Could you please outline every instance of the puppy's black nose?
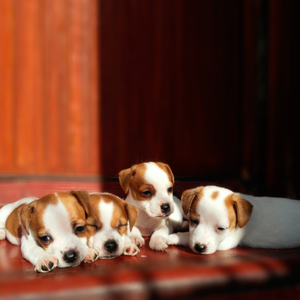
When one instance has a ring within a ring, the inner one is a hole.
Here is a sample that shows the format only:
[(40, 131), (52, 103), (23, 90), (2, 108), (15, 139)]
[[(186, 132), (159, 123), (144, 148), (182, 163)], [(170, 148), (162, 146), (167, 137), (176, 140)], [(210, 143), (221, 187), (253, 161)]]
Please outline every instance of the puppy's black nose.
[(161, 207), (161, 211), (164, 213), (168, 213), (170, 210), (170, 205), (168, 204), (162, 204)]
[(64, 260), (68, 263), (72, 263), (76, 261), (78, 257), (78, 255), (77, 251), (73, 250), (69, 250), (71, 251), (66, 252), (63, 257)]
[(195, 246), (194, 247), (197, 252), (201, 252), (199, 253), (205, 252), (206, 249), (206, 245), (200, 244), (195, 244)]
[(104, 245), (104, 247), (107, 251), (111, 253), (115, 251), (116, 250), (118, 246), (115, 240), (108, 240)]

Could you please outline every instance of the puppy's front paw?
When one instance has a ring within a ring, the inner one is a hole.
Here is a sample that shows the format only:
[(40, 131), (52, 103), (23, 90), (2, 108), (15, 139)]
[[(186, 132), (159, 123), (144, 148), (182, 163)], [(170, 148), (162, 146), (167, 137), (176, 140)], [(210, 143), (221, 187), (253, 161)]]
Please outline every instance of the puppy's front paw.
[(86, 256), (84, 260), (85, 263), (91, 263), (98, 259), (99, 254), (97, 250), (93, 248), (89, 248), (89, 249)]
[(133, 256), (139, 253), (140, 251), (138, 247), (133, 243), (129, 243), (125, 244), (124, 248), (123, 255), (126, 255)]
[(140, 235), (131, 235), (130, 238), (131, 242), (136, 245), (136, 246), (141, 247), (145, 244), (144, 238)]
[(151, 238), (150, 241), (149, 245), (152, 250), (160, 251), (164, 251), (168, 246), (168, 241), (165, 237), (159, 236), (160, 237)]
[(179, 241), (178, 235), (176, 234), (172, 234), (168, 236), (167, 243), (169, 245), (177, 245)]
[(40, 260), (36, 266), (35, 265), (34, 271), (40, 273), (45, 273), (51, 271), (57, 267), (58, 263), (58, 261), (56, 257), (52, 256), (47, 256)]

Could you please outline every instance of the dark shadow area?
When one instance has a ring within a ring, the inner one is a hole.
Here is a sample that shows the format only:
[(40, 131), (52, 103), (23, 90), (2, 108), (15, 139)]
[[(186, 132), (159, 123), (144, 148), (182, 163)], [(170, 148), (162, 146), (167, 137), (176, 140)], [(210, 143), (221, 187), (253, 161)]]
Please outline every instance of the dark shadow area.
[(296, 49), (300, 49), (295, 38), (299, 22), (295, 14), (300, 4), (293, 2), (270, 1), (264, 0), (247, 2), (243, 1), (185, 1), (181, 0), (149, 1), (130, 0), (122, 2), (115, 0), (99, 1), (100, 37), (99, 41), (101, 80), (101, 112), (100, 116), (101, 138), (101, 168), (103, 177), (115, 181), (119, 171), (141, 161), (162, 161), (170, 164), (177, 181), (209, 181), (224, 183), (234, 181), (244, 193), (300, 198), (299, 178), (298, 135), (299, 127), (297, 116), (300, 107), (298, 86), (299, 78), (299, 60)]

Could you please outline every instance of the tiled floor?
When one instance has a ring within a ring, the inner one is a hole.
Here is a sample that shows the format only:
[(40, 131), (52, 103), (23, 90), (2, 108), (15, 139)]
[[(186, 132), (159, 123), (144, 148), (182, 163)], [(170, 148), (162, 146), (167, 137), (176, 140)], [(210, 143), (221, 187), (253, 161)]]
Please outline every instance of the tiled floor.
[(0, 241), (0, 299), (153, 299), (166, 299), (170, 298), (185, 299), (193, 299), (201, 295), (201, 299), (212, 296), (222, 299), (229, 299), (233, 295), (249, 295), (255, 293), (255, 297), (262, 297), (273, 294), (272, 299), (287, 298), (291, 295), (300, 295), (300, 289), (296, 286), (300, 282), (298, 278), (300, 274), (300, 249), (286, 250), (236, 249), (205, 256), (192, 253), (189, 248), (172, 246), (168, 248), (166, 252), (155, 252), (150, 249), (146, 239), (146, 244), (138, 255), (134, 257), (127, 257), (123, 256), (112, 260), (99, 260), (91, 264), (82, 264), (77, 267), (66, 269), (56, 269), (46, 274), (38, 274), (33, 272), (33, 266), (22, 258), (19, 247), (11, 245), (6, 241)]

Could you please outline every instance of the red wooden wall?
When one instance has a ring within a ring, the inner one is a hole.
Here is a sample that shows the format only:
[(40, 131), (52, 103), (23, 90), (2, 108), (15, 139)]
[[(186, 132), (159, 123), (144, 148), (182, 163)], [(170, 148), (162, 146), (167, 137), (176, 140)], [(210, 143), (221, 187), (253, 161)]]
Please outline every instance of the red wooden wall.
[(5, 174), (9, 173), (16, 174), (99, 174), (100, 137), (99, 126), (99, 105), (100, 101), (99, 86), (98, 10), (96, 0), (70, 0), (66, 1), (36, 0), (20, 1), (0, 0), (0, 109), (1, 113), (0, 124), (0, 173)]
[(249, 192), (300, 197), (299, 155), (298, 136), (299, 88), (299, 48), (297, 41), (299, 4), (294, 1), (266, 0), (243, 1), (153, 0), (61, 0), (30, 0), (24, 1), (0, 0), (0, 175), (5, 179), (9, 174), (14, 178), (42, 175), (60, 179), (74, 177), (115, 177), (120, 170), (143, 160), (161, 160), (170, 164), (177, 178), (184, 177), (218, 182), (234, 179), (242, 183), (245, 190)]

